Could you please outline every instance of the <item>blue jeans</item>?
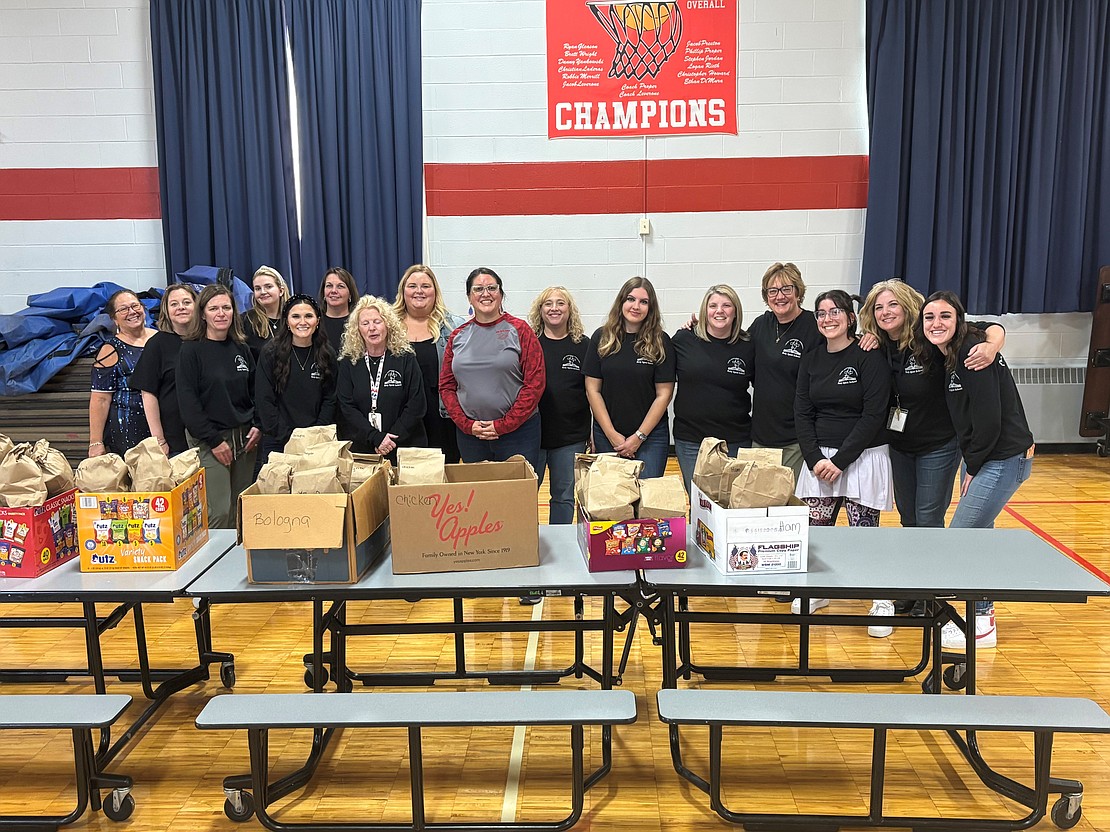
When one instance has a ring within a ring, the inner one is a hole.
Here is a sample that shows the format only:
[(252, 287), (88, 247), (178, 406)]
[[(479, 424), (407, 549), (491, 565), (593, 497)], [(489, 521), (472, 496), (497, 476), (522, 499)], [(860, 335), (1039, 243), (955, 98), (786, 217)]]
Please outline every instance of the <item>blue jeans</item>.
[(524, 456), (534, 469), (539, 470), (540, 458), (540, 416), (538, 411), (515, 430), (494, 440), (481, 440), (471, 434), (464, 433), (456, 427), (456, 431), (461, 458), (464, 463), (488, 461), (504, 461), (516, 454)]
[(935, 450), (915, 455), (903, 453), (891, 447), (890, 454), (896, 503), (903, 527), (930, 527), (943, 528), (946, 511), (951, 500), (953, 482), (960, 465), (961, 456), (957, 438), (953, 437), (947, 444)]
[[(674, 441), (675, 451), (685, 489), (689, 494), (692, 476), (701, 443), (682, 440), (676, 437)], [(728, 443), (728, 453), (730, 457), (735, 457), (740, 447), (750, 447), (750, 443)]]
[[(642, 479), (662, 477), (665, 471), (669, 450), (669, 431), (665, 419), (650, 433), (639, 449), (635, 458), (643, 461), (644, 465), (641, 475)], [(611, 453), (615, 451), (605, 436), (603, 431), (595, 424), (593, 430), (593, 441), (595, 453)]]
[(574, 486), (574, 463), (575, 455), (584, 451), (586, 442), (582, 441), (557, 448), (540, 451), (540, 461), (536, 473), (542, 486), (546, 469), (550, 469), (550, 491), (551, 495), (549, 525), (560, 525), (575, 523), (573, 484)]
[[(949, 528), (993, 528), (995, 519), (1008, 501), (1030, 475), (1033, 459), (1022, 454), (1002, 460), (987, 461), (973, 478), (966, 492), (961, 497)], [(990, 614), (993, 610), (993, 602), (976, 602), (976, 614)], [(961, 486), (967, 475), (966, 465), (961, 471)]]

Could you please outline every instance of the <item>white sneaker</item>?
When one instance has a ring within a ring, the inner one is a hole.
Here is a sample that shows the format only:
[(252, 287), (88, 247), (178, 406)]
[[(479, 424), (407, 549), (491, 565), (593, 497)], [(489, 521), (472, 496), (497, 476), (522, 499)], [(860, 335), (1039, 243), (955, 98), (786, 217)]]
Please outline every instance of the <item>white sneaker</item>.
[[(875, 600), (868, 614), (870, 616), (894, 616), (895, 610), (893, 601), (887, 600)], [(877, 638), (885, 638), (891, 635), (893, 631), (893, 626), (886, 624), (874, 624), (867, 627), (867, 632), (870, 637)]]
[[(822, 598), (813, 598), (809, 600), (809, 614), (815, 613), (818, 609), (829, 606), (829, 600)], [(791, 603), (791, 614), (801, 614), (801, 598), (795, 598)]]
[[(995, 617), (992, 613), (991, 615), (976, 616), (976, 649), (988, 649), (995, 648), (997, 644), (997, 631)], [(942, 649), (961, 652), (966, 650), (966, 639), (963, 629), (952, 622), (948, 622), (943, 626), (941, 635)]]

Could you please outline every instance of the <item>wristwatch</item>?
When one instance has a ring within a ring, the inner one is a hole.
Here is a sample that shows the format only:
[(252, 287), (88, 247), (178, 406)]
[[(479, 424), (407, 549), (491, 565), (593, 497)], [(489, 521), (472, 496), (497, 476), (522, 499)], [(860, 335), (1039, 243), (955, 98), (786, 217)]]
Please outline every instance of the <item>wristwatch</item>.
[(636, 430), (635, 435), (639, 438), (641, 442), (646, 441), (647, 435), (640, 430)]

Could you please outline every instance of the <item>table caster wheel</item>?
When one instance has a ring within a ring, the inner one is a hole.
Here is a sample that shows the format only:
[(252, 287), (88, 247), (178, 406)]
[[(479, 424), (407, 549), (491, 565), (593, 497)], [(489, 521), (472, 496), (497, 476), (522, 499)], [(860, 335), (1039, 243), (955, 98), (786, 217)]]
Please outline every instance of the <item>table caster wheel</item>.
[(248, 820), (254, 815), (255, 807), (253, 796), (250, 792), (242, 791), (232, 791), (225, 800), (224, 807), (224, 813), (231, 820), (237, 822), (243, 822)]
[(963, 690), (967, 687), (966, 665), (961, 663), (948, 666), (943, 673), (943, 679), (946, 686), (951, 690)]
[(307, 688), (311, 690), (316, 690), (315, 680), (315, 676), (312, 668), (306, 668), (304, 675), (304, 682)]
[(1055, 826), (1061, 829), (1069, 829), (1077, 825), (1082, 816), (1081, 795), (1064, 795), (1053, 804), (1051, 811), (1051, 819)]
[(1096, 445), (1096, 453), (1098, 457), (1103, 458), (1110, 456), (1110, 446), (1105, 441), (1101, 440)]
[(219, 674), (220, 680), (224, 688), (230, 690), (235, 686), (236, 680), (236, 676), (235, 667), (233, 662), (228, 661), (221, 664)]
[(110, 819), (117, 822), (127, 820), (133, 813), (135, 806), (135, 801), (131, 794), (124, 789), (113, 790), (102, 804), (103, 813)]

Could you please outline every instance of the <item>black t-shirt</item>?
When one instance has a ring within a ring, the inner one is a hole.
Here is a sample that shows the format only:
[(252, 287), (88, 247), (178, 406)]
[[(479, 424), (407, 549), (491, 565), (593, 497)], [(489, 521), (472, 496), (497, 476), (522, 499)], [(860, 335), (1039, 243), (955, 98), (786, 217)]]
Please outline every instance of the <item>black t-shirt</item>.
[(252, 322), (248, 316), (247, 312), (240, 314), (240, 322), (246, 337), (246, 343), (256, 364), (264, 347), (272, 340), (282, 322), (280, 319), (266, 319), (269, 325), (270, 335), (263, 337), (258, 335)]
[(819, 334), (813, 313), (807, 309), (787, 325), (779, 324), (773, 312), (768, 310), (753, 322), (749, 332), (755, 353), (755, 374), (753, 380), (753, 396), (751, 437), (754, 442), (763, 446), (782, 447), (799, 441), (794, 424), (794, 400), (800, 363), (803, 356), (825, 343), (823, 337)]
[(181, 415), (177, 392), (176, 367), (183, 340), (176, 333), (160, 331), (149, 339), (131, 377), (131, 386), (142, 391), (155, 395), (158, 401), (162, 431), (172, 456), (187, 450), (188, 444), (185, 435), (185, 426)]
[(907, 412), (904, 431), (888, 431), (888, 441), (894, 449), (907, 454), (916, 455), (936, 450), (950, 441), (955, 433), (944, 397), (946, 378), (941, 368), (926, 366), (916, 358), (911, 349), (901, 350), (887, 338), (882, 350), (886, 356), (892, 371), (892, 386), (890, 406), (897, 406)]
[(382, 430), (378, 430), (371, 425), (369, 418), (372, 401), (371, 378), (366, 359), (362, 357), (353, 363), (347, 358), (340, 359), (337, 395), (339, 404), (341, 439), (352, 440), (354, 452), (373, 453), (387, 433), (397, 434), (397, 447), (422, 447), (427, 445), (427, 437), (423, 421), (426, 405), (424, 381), (414, 355), (410, 353), (397, 355), (387, 352), (382, 359), (369, 359), (376, 379), (379, 362), (384, 360), (376, 410), (382, 417)]
[(998, 354), (995, 361), (988, 367), (978, 371), (966, 370), (964, 363), (976, 340), (968, 339), (958, 355), (957, 369), (947, 375), (946, 399), (969, 475), (976, 476), (986, 461), (1007, 459), (1026, 452), (1034, 442), (1013, 377), (1002, 355)]
[(802, 453), (810, 469), (825, 456), (819, 446), (838, 449), (831, 460), (841, 470), (846, 469), (867, 448), (887, 443), (885, 423), (890, 392), (890, 369), (881, 351), (864, 352), (854, 340), (847, 348), (831, 354), (824, 345), (806, 355), (800, 365), (795, 402), (795, 424)]
[(749, 390), (754, 366), (754, 347), (750, 340), (741, 340), (733, 343), (710, 336), (708, 341), (703, 341), (691, 330), (679, 330), (672, 339), (676, 360), (678, 382), (674, 405), (674, 436), (684, 441), (699, 442), (710, 435), (731, 443), (747, 444), (751, 438), (751, 396)]
[[(602, 380), (602, 397), (614, 428), (627, 438), (638, 430), (655, 399), (655, 384), (660, 383), (673, 383), (676, 379), (674, 350), (667, 334), (663, 334), (665, 354), (662, 363), (654, 364), (635, 352), (636, 334), (623, 333), (621, 349), (602, 358), (597, 354), (602, 331), (598, 329), (590, 339), (586, 355), (584, 375)], [(656, 427), (668, 433), (667, 418), (665, 414)]]
[(537, 336), (545, 359), (546, 385), (539, 403), (541, 418), (541, 448), (548, 450), (576, 443), (585, 443), (590, 434), (591, 414), (585, 392), (585, 377), (582, 371), (589, 343), (585, 337), (576, 343), (568, 336), (557, 340), (548, 338), (544, 333)]
[(273, 340), (262, 350), (256, 375), (255, 400), (259, 423), (264, 435), (284, 445), (295, 428), (335, 423), (337, 378), (338, 370), (334, 353), (328, 346), (326, 361), (330, 370), (327, 385), (323, 381), (323, 370), (315, 359), (313, 347), (293, 347), (289, 360), (289, 371), (285, 389), (279, 394), (275, 389)]
[(342, 349), (342, 340), (348, 317), (336, 318), (330, 317), (325, 313), (322, 319), (321, 324), (328, 338), (329, 344), (337, 356)]
[(195, 341), (183, 341), (179, 355), (176, 377), (179, 403), (185, 427), (192, 436), (211, 447), (217, 446), (223, 441), (219, 432), (253, 423), (255, 416), (253, 401), (255, 364), (249, 348), (229, 337), (223, 341), (215, 341), (203, 337)]

